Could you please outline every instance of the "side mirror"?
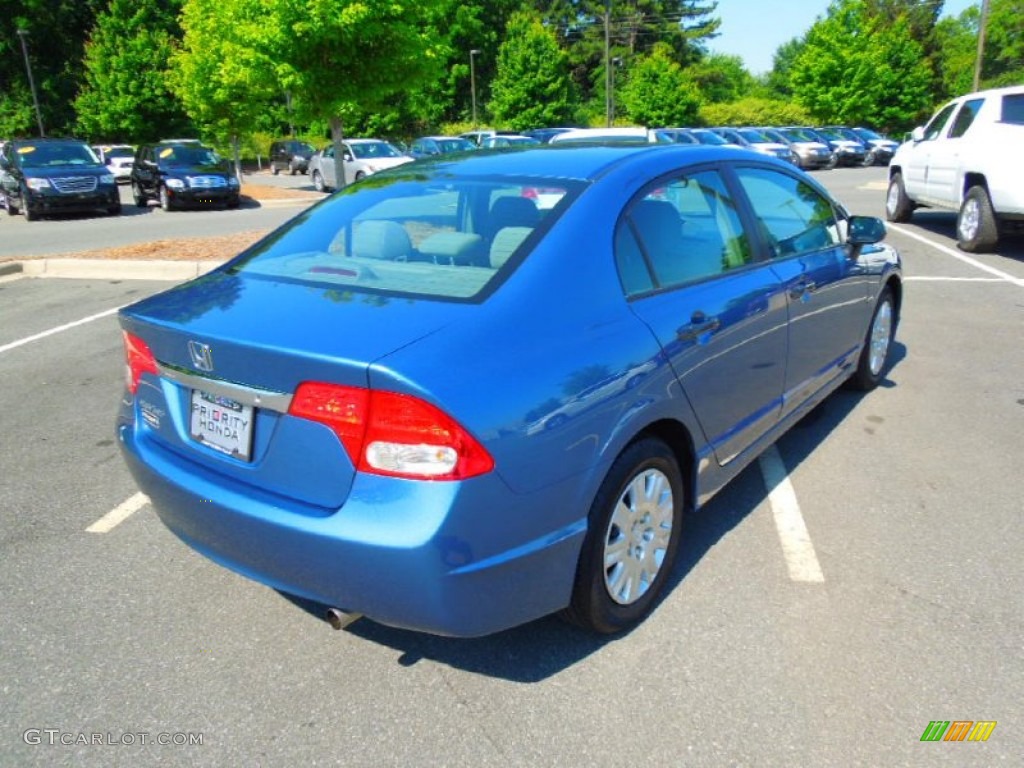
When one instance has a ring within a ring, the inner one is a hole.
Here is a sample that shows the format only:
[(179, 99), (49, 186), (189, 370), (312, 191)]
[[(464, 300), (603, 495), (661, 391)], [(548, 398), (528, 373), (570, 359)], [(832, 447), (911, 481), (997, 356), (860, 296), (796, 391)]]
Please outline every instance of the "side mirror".
[(848, 233), (847, 242), (852, 245), (859, 246), (876, 243), (882, 240), (886, 234), (885, 223), (880, 218), (865, 216), (852, 216), (848, 221)]
[(924, 130), (923, 126), (919, 126), (914, 128), (910, 135), (913, 142), (918, 142), (923, 141), (925, 137)]
[(353, 157), (350, 153), (346, 151), (343, 156), (345, 161), (349, 162), (353, 162)]

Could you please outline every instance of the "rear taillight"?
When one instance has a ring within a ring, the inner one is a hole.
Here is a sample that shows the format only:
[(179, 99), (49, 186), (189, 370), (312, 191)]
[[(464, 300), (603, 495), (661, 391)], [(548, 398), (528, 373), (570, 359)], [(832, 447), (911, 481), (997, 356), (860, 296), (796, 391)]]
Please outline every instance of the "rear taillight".
[(134, 335), (124, 331), (123, 336), (126, 358), (126, 386), (132, 394), (136, 394), (141, 377), (143, 373), (150, 373), (154, 375), (159, 375), (156, 360), (148, 345), (141, 339)]
[(289, 414), (326, 424), (337, 434), (357, 470), (374, 474), (414, 479), (464, 480), (493, 470), (493, 459), (479, 443), (453, 419), (434, 406), (416, 397), (397, 393), (306, 381), (298, 388), (289, 410)]

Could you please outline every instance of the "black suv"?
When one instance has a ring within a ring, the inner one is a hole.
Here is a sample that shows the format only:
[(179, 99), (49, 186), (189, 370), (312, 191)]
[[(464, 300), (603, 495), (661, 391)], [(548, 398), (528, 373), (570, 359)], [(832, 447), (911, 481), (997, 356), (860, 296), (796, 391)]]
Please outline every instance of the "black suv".
[(240, 201), (240, 186), (228, 163), (213, 150), (195, 141), (168, 141), (140, 146), (136, 153), (130, 178), (133, 198), (137, 207), (147, 207), (149, 199), (157, 199), (162, 209), (168, 211), (175, 208), (205, 206), (223, 204), (230, 208), (238, 208)]
[(280, 140), (272, 143), (270, 149), (270, 165), (273, 175), (277, 175), (282, 170), (287, 170), (292, 176), (297, 172), (307, 174), (309, 161), (316, 150), (309, 144), (298, 140)]
[(8, 141), (0, 155), (0, 185), (8, 214), (14, 215), (21, 211), (29, 222), (44, 214), (103, 210), (113, 216), (121, 213), (121, 204), (115, 178), (86, 143), (72, 139), (41, 139)]

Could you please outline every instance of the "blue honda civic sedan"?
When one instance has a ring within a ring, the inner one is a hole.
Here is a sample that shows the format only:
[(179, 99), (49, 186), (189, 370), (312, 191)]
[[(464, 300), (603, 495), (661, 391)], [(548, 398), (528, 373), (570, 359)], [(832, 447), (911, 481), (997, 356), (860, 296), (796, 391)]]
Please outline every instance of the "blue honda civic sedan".
[(741, 150), (696, 145), (535, 148), (418, 162), (368, 178), (325, 199), (213, 272), (123, 310), (120, 315), (126, 351), (126, 388), (116, 428), (128, 466), (165, 524), (184, 542), (219, 563), (275, 589), (392, 626), (452, 636), (480, 636), (556, 612), (598, 633), (615, 633), (637, 624), (654, 608), (673, 568), (686, 515), (701, 506), (801, 417), (843, 383), (870, 390), (885, 376), (902, 300), (901, 264), (878, 219), (851, 215), (816, 182), (787, 163)]

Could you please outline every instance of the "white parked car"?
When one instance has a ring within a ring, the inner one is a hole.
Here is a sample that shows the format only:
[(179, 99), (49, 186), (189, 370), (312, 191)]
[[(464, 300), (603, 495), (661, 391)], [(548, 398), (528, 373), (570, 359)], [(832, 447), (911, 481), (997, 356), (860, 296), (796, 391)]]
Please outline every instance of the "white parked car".
[[(343, 142), (345, 179), (350, 184), (376, 172), (411, 162), (414, 159), (404, 154), (388, 142), (377, 139), (350, 139)], [(329, 191), (338, 188), (336, 177), (334, 147), (333, 143), (327, 145), (313, 155), (309, 163), (309, 174), (317, 191)]]
[(91, 147), (114, 176), (117, 183), (129, 181), (134, 160), (135, 148), (130, 145), (100, 145)]
[(958, 211), (956, 234), (958, 246), (964, 251), (979, 252), (995, 249), (1002, 230), (1024, 228), (1024, 97), (1024, 85), (967, 94), (944, 105), (925, 126), (916, 128), (908, 141), (900, 146), (890, 162), (886, 210), (887, 219), (896, 222), (908, 221), (917, 207), (930, 207)]

